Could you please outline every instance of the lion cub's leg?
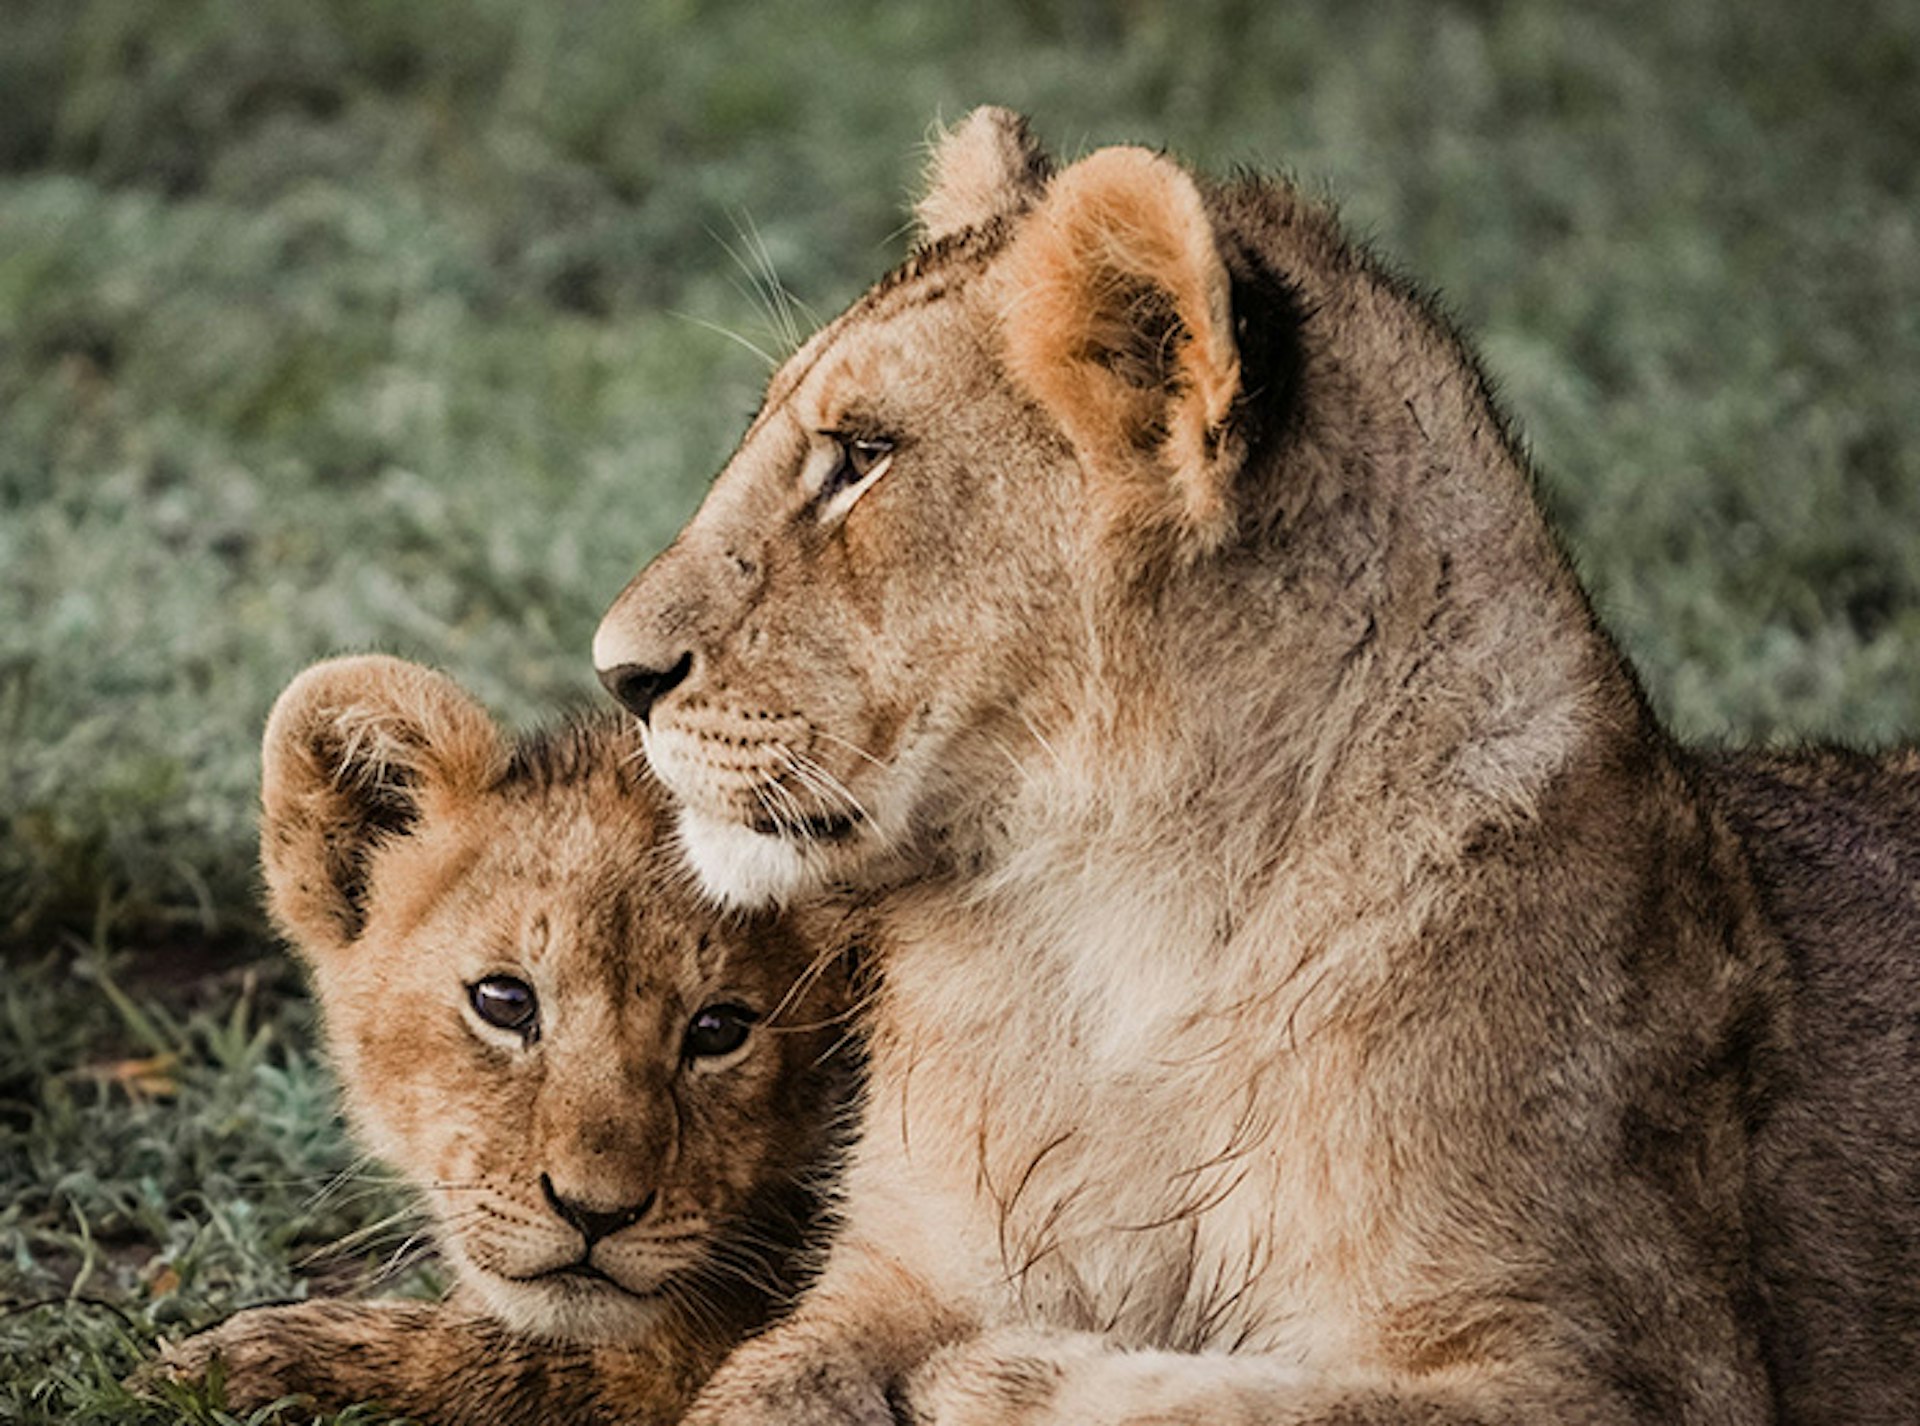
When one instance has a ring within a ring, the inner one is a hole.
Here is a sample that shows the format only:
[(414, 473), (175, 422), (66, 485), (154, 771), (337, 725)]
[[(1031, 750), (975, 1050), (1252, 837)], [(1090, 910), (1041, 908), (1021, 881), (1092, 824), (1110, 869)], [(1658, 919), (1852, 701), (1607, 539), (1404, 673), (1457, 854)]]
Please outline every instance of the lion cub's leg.
[(310, 1396), (318, 1408), (332, 1412), (360, 1402), (374, 1402), (431, 1426), (461, 1426), (481, 1420), (492, 1426), (663, 1426), (676, 1422), (717, 1354), (683, 1342), (669, 1352), (656, 1347), (576, 1346), (518, 1336), (491, 1319), (443, 1303), (318, 1301), (246, 1310), (172, 1347), (134, 1382), (148, 1387), (158, 1378), (197, 1382), (219, 1362), (228, 1408), (247, 1412), (289, 1395)]

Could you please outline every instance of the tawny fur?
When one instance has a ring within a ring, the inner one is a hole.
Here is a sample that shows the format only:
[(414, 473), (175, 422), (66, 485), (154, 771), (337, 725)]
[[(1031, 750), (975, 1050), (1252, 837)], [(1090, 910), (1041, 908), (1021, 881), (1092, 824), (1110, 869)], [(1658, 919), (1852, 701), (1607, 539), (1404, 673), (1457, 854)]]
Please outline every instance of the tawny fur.
[[(791, 925), (766, 916), (717, 913), (698, 899), (671, 848), (665, 807), (630, 732), (605, 718), (508, 741), (474, 701), (440, 674), (392, 659), (366, 656), (318, 665), (293, 682), (275, 707), (266, 736), (261, 845), (272, 910), (313, 977), (345, 1102), (359, 1139), (421, 1191), (459, 1286), (452, 1303), (317, 1302), (246, 1312), (172, 1350), (166, 1370), (188, 1377), (221, 1360), (230, 1404), (249, 1409), (298, 1390), (333, 1408), (375, 1398), (428, 1422), (670, 1422), (725, 1351), (797, 1286), (801, 1237), (816, 1215), (848, 1081), (846, 974)], [(739, 1005), (759, 1016), (742, 1047), (723, 1057), (689, 1058), (682, 1049), (689, 1020), (714, 1004)], [(515, 976), (538, 993), (538, 1015), (526, 1034), (485, 1023), (469, 1001), (476, 981)], [(589, 1242), (561, 1205), (605, 1213), (645, 1203), (635, 1220)]]
[(931, 243), (990, 222), (1022, 203), (1038, 197), (1054, 167), (1023, 119), (1000, 111), (981, 109), (969, 114), (952, 132), (939, 135), (930, 154), (928, 180), (915, 212), (923, 241)]
[[(694, 1408), (697, 1423), (1009, 1423), (1889, 1423), (1914, 1419), (1920, 1346), (1920, 1122), (1908, 1033), (1920, 1001), (1914, 760), (1700, 760), (1659, 729), (1539, 514), (1527, 468), (1468, 354), (1428, 305), (1346, 242), (1327, 213), (1269, 181), (1213, 186), (1138, 150), (1102, 151), (1035, 187), (1017, 119), (989, 111), (964, 123), (934, 161), (935, 184), (966, 174), (935, 241), (798, 352), (698, 515), (613, 606), (595, 642), (600, 667), (684, 673), (647, 713), (649, 757), (679, 800), (686, 853), (712, 896), (758, 906), (848, 887), (871, 902), (886, 988), (873, 1016), (870, 1095), (830, 1263), (795, 1315), (734, 1356)], [(847, 440), (890, 442), (884, 477), (846, 486)], [(1877, 1019), (1858, 1012), (1876, 975), (1895, 1000)], [(1000, 202), (983, 205), (981, 173), (1000, 165)]]

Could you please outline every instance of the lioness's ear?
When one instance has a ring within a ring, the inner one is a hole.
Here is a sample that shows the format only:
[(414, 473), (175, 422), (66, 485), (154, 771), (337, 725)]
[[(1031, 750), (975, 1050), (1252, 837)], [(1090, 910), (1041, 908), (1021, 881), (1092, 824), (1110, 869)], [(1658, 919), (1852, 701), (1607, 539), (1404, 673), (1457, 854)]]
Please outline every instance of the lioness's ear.
[(383, 841), (403, 835), (428, 811), (482, 791), (496, 776), (504, 756), (504, 741), (486, 712), (445, 675), (383, 655), (330, 660), (307, 669), (280, 695), (268, 719), (263, 746), (261, 853), (272, 914), (300, 950), (311, 957), (343, 947), (361, 935), (366, 919), (365, 897), (370, 858)]
[(915, 209), (922, 239), (930, 242), (1020, 211), (1040, 196), (1054, 166), (1022, 116), (1003, 108), (984, 106), (971, 111), (963, 121), (936, 139), (924, 179), (924, 194)]
[(1090, 470), (1111, 517), (1140, 528), (1163, 528), (1189, 556), (1216, 546), (1232, 531), (1231, 481), (1243, 454), (1228, 422), (1242, 379), (1234, 337), (1230, 281), (1197, 186), (1175, 162), (1140, 148), (1111, 148), (1098, 151), (1059, 174), (1021, 228), (1005, 260), (1009, 278), (1004, 325), (1010, 369), (1055, 416)]

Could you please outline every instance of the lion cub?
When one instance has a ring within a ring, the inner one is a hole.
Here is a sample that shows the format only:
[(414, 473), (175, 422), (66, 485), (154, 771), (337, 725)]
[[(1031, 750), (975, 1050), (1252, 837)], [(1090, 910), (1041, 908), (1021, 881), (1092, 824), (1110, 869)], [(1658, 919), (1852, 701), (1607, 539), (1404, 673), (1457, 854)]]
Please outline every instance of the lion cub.
[(245, 1408), (301, 1391), (332, 1407), (370, 1398), (432, 1421), (672, 1421), (711, 1368), (792, 1283), (793, 1249), (813, 1212), (849, 1070), (844, 1044), (845, 978), (776, 918), (723, 916), (702, 905), (665, 845), (665, 805), (648, 783), (632, 732), (598, 721), (509, 742), (478, 705), (443, 675), (389, 657), (324, 662), (301, 675), (278, 700), (265, 733), (261, 847), (272, 912), (313, 975), (348, 1112), (362, 1142), (422, 1189), (459, 1286), (450, 1304), (322, 1301), (248, 1311), (170, 1351), (163, 1370), (179, 1379), (221, 1361), (230, 1402)]

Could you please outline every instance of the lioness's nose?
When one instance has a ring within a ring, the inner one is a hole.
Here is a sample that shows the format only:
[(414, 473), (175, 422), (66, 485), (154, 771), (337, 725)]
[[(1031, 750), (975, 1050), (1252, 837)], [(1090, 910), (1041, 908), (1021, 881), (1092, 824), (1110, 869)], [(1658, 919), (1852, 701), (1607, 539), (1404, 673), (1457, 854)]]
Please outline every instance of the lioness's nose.
[(641, 1201), (609, 1210), (595, 1209), (576, 1199), (561, 1195), (555, 1188), (549, 1176), (543, 1173), (539, 1180), (543, 1193), (556, 1214), (582, 1234), (588, 1249), (600, 1240), (640, 1221), (652, 1207), (657, 1194), (650, 1191)]
[(655, 702), (687, 678), (692, 669), (693, 657), (691, 651), (683, 653), (668, 669), (650, 668), (638, 663), (626, 663), (599, 670), (597, 676), (614, 698), (644, 722)]

